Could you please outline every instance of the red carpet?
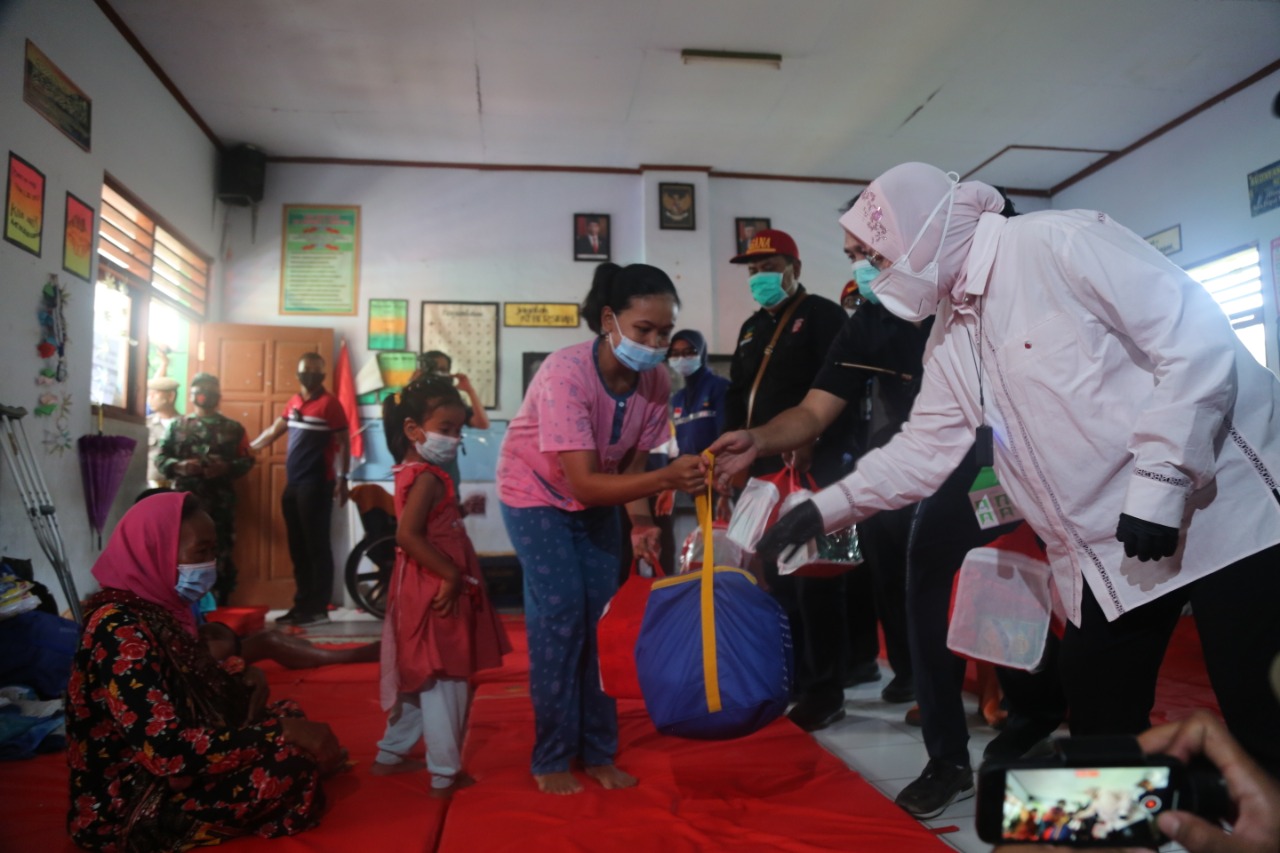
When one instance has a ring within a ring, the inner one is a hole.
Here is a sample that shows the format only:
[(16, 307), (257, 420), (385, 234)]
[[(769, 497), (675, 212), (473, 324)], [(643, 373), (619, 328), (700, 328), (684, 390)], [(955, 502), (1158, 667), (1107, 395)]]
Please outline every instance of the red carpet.
[[(634, 790), (604, 791), (591, 784), (582, 795), (555, 798), (537, 793), (528, 772), (533, 717), (527, 696), (527, 659), (522, 622), (514, 618), (508, 626), (516, 650), (503, 669), (481, 675), (466, 747), (467, 769), (480, 781), (446, 804), (425, 795), (426, 774), (374, 777), (367, 772), (384, 725), (376, 699), (377, 664), (357, 664), (294, 672), (266, 663), (275, 696), (298, 699), (313, 718), (330, 722), (357, 766), (325, 784), (331, 806), (320, 828), (285, 840), (240, 839), (225, 846), (234, 851), (346, 853), (363, 850), (428, 851), (575, 851), (613, 849), (675, 853), (713, 849), (804, 851), (847, 849), (906, 851), (949, 849), (796, 727), (782, 720), (748, 738), (729, 742), (695, 742), (661, 736), (651, 727), (639, 703), (620, 703), (620, 765), (642, 781)], [(67, 777), (64, 755), (54, 754), (28, 761), (0, 763), (0, 847), (7, 853), (69, 853), (74, 850), (64, 832)], [(1193, 620), (1183, 619), (1162, 669), (1153, 721), (1178, 719), (1201, 707), (1217, 710), (1205, 676)]]

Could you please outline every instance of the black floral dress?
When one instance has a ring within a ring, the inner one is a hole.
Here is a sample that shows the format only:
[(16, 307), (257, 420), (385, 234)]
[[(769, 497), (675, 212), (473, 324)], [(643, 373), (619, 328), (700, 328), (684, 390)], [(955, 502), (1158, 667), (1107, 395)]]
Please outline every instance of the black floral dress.
[(303, 715), (292, 702), (274, 702), (257, 721), (248, 722), (249, 692), (241, 680), (222, 668), (166, 611), (127, 592), (106, 589), (88, 602), (86, 624), (68, 687), (66, 716), (70, 773), (69, 833), (84, 848), (107, 851), (181, 850), (244, 835), (271, 837), (294, 834), (315, 826), (325, 807), (316, 762), (307, 754), (283, 741), (280, 718)]

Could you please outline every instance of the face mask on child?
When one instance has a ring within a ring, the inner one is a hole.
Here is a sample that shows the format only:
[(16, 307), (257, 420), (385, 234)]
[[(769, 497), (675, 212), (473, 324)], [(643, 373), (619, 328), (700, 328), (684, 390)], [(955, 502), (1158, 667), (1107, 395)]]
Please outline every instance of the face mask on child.
[(426, 431), (424, 441), (415, 442), (415, 449), (422, 458), (432, 464), (440, 466), (446, 465), (455, 460), (462, 440), (463, 439)]

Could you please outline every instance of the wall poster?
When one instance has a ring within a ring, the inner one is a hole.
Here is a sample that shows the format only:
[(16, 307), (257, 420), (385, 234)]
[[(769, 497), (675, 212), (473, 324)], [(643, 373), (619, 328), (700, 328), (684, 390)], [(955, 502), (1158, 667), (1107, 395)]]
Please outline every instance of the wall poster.
[(407, 350), (408, 309), (409, 303), (408, 299), (369, 299), (368, 331), (368, 349), (373, 350)]
[(23, 100), (84, 150), (89, 152), (91, 139), (91, 100), (42, 52), (28, 39), (25, 50)]
[(86, 281), (91, 280), (93, 240), (95, 233), (95, 213), (93, 208), (68, 191), (66, 199), (64, 238), (63, 269)]
[(39, 257), (42, 251), (42, 242), (45, 184), (45, 175), (22, 158), (10, 151), (9, 159), (5, 214), (4, 239), (9, 242)]
[(360, 206), (284, 205), (283, 212), (280, 314), (323, 315), (355, 315), (358, 311)]
[(498, 408), (499, 351), (499, 304), (495, 302), (445, 302), (423, 301), (420, 351), (438, 350), (451, 356), (453, 372), (465, 374), (469, 378), (485, 408)]

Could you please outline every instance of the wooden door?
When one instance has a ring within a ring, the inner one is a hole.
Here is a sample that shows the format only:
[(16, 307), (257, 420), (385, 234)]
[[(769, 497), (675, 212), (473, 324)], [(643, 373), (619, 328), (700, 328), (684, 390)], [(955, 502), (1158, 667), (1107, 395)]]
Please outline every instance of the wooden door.
[[(334, 357), (334, 331), (329, 329), (210, 323), (201, 328), (194, 370), (208, 372), (220, 378), (222, 392), (221, 413), (242, 423), (251, 442), (280, 416), (286, 403), (299, 389), (296, 374), (300, 356), (314, 351), (324, 356), (329, 374)], [(233, 554), (240, 578), (230, 601), (235, 606), (264, 605), (274, 608), (291, 607), (295, 589), (280, 501), (286, 482), (285, 460), (288, 441), (287, 434), (257, 454), (257, 462), (251, 471), (237, 482), (236, 544)]]

